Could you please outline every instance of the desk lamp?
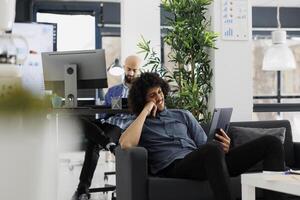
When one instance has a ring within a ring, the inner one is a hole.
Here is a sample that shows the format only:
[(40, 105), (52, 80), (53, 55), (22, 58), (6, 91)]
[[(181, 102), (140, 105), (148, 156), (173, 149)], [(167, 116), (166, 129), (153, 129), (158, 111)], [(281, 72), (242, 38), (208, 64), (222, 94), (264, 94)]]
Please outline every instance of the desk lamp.
[(114, 76), (120, 76), (124, 74), (124, 70), (122, 66), (121, 66), (118, 58), (116, 58), (114, 62), (107, 70), (109, 73), (110, 74)]

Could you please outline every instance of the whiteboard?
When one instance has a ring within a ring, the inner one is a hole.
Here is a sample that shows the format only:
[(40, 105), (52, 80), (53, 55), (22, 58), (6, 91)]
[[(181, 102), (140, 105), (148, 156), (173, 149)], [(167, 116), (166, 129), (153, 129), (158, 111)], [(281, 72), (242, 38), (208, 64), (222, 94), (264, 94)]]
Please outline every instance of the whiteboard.
[(13, 26), (12, 33), (14, 34), (23, 36), (27, 40), (29, 48), (29, 54), (24, 64), (20, 66), (22, 74), (22, 83), (23, 87), (31, 92), (36, 95), (44, 95), (44, 84), (43, 71), (41, 57), (41, 52), (52, 52), (54, 47), (54, 42), (55, 32), (54, 30), (55, 26), (51, 24), (24, 23), (15, 23)]
[(250, 7), (249, 4), (249, 0), (223, 0), (221, 1), (221, 5), (222, 35), (222, 39), (225, 40), (249, 40), (250, 27), (249, 26), (249, 11)]

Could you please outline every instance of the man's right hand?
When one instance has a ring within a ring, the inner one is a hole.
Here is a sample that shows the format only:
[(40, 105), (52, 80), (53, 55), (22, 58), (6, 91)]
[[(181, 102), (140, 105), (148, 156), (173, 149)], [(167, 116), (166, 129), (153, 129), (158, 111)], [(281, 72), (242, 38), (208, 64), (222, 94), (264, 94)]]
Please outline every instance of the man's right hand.
[(220, 129), (216, 135), (217, 140), (221, 145), (225, 153), (229, 153), (228, 152), (230, 148), (230, 141), (231, 141), (229, 137), (225, 132), (223, 129)]
[(145, 105), (143, 110), (147, 112), (148, 113), (147, 116), (151, 115), (150, 114), (154, 117), (156, 116), (157, 108), (156, 104), (152, 101), (150, 101), (145, 104), (147, 105)]

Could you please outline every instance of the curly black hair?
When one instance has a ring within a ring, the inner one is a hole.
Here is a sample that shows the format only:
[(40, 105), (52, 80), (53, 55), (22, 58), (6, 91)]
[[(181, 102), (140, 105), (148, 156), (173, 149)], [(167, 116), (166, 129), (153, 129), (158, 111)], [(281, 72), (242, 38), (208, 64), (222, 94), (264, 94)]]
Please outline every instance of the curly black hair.
[(159, 87), (161, 88), (164, 95), (164, 97), (166, 97), (170, 89), (169, 84), (160, 77), (157, 73), (145, 72), (140, 75), (140, 77), (136, 78), (133, 82), (131, 88), (129, 92), (128, 100), (129, 106), (133, 113), (138, 115), (143, 109), (146, 103), (146, 97), (148, 90), (154, 87)]

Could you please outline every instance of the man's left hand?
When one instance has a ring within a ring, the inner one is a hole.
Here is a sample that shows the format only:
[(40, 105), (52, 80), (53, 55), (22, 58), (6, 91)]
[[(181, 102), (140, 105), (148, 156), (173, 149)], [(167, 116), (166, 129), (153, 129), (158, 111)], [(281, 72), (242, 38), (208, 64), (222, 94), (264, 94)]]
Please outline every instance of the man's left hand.
[(220, 129), (220, 130), (216, 135), (217, 140), (221, 145), (225, 153), (228, 153), (230, 146), (230, 139), (223, 129)]

